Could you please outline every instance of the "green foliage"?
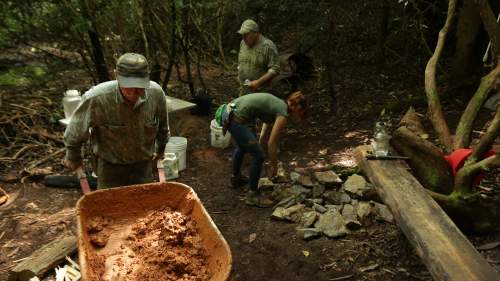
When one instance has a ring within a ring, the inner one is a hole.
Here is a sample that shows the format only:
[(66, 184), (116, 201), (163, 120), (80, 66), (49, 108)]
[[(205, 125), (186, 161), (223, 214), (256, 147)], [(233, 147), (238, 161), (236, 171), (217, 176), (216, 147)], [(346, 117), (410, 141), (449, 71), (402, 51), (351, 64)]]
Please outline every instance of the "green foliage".
[(5, 71), (0, 73), (0, 86), (21, 86), (26, 84), (35, 79), (38, 82), (46, 81), (54, 77), (48, 71), (46, 65), (28, 65), (26, 66), (12, 67)]

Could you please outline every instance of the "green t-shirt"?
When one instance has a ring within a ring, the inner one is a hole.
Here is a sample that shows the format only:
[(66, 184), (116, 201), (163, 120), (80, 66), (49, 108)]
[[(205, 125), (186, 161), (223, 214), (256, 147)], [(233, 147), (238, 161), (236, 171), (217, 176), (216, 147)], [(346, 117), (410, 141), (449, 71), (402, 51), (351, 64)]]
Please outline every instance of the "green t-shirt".
[(230, 103), (235, 105), (236, 113), (238, 117), (243, 119), (247, 122), (253, 123), (257, 119), (258, 119), (265, 123), (273, 123), (277, 116), (281, 116), (288, 117), (288, 106), (283, 100), (273, 95), (266, 93), (254, 93), (239, 97)]

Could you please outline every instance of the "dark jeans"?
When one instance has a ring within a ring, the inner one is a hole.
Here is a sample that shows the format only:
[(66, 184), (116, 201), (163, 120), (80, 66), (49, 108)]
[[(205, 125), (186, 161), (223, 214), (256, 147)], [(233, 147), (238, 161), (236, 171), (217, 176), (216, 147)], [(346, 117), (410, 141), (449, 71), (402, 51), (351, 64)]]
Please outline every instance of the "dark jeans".
[[(249, 177), (249, 187), (253, 190), (257, 190), (260, 177), (265, 156), (263, 151), (257, 139), (255, 134), (249, 126), (235, 122), (232, 122), (228, 129), (236, 143), (237, 146), (233, 153), (233, 175), (238, 177), (241, 173), (241, 168), (244, 156), (246, 153), (250, 153), (252, 159)], [(228, 116), (227, 112), (223, 112), (223, 121), (227, 120)]]
[(110, 163), (101, 158), (97, 158), (97, 168), (96, 173), (98, 177), (97, 180), (97, 188), (100, 189), (139, 184), (150, 183), (154, 181), (152, 170), (152, 161), (147, 161), (124, 165)]

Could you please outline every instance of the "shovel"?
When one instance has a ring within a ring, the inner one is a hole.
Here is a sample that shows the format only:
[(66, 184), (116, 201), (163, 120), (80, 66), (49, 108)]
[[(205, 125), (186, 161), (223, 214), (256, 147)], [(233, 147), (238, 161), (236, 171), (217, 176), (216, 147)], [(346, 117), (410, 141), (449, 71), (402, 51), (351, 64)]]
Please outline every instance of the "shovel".
[(158, 172), (159, 182), (164, 182), (166, 181), (165, 176), (164, 168), (163, 163), (161, 160), (158, 160), (157, 163), (157, 168)]
[(91, 190), (85, 173), (83, 170), (82, 166), (81, 166), (76, 169), (77, 178), (78, 177), (80, 182), (80, 186), (84, 194), (87, 194), (91, 192)]

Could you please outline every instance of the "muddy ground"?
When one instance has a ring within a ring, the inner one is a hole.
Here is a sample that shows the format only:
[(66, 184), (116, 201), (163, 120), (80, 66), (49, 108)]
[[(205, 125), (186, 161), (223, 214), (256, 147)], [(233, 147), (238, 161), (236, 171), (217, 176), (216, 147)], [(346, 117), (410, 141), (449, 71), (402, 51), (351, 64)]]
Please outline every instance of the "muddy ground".
[[(271, 210), (246, 206), (243, 201), (243, 191), (229, 189), (231, 149), (219, 150), (210, 148), (209, 131), (210, 118), (181, 114), (172, 118), (172, 123), (178, 133), (189, 138), (187, 169), (181, 173), (179, 181), (193, 187), (231, 247), (233, 255), (233, 270), (230, 280), (240, 281), (273, 280), (432, 280), (428, 272), (402, 233), (396, 225), (369, 220), (364, 222), (362, 229), (340, 239), (322, 238), (307, 242), (295, 237), (295, 224), (270, 220)], [(311, 114), (306, 125), (288, 127), (285, 139), (282, 143), (280, 158), (287, 170), (317, 164), (355, 165), (351, 149), (368, 141), (372, 127), (385, 105), (409, 94), (422, 94), (421, 77), (404, 69), (392, 69), (390, 73), (377, 73), (371, 66), (355, 67), (344, 66), (338, 72), (337, 94), (339, 98), (336, 115), (328, 108), (329, 98), (317, 82), (310, 82), (304, 88), (311, 104)], [(75, 204), (82, 194), (80, 190), (68, 190), (45, 187), (39, 177), (30, 176), (0, 185), (15, 199), (6, 206), (0, 207), (0, 280), (6, 280), (8, 270), (34, 250), (60, 236), (69, 233), (75, 233)], [(52, 80), (39, 85), (28, 84), (21, 87), (2, 87), (3, 107), (8, 106), (10, 100), (16, 100), (16, 93), (41, 91), (47, 93), (54, 102), (60, 102), (64, 89), (74, 87), (83, 90), (91, 84), (88, 76), (82, 70), (67, 70)], [(207, 65), (205, 78), (215, 98), (215, 103), (228, 100), (237, 93), (234, 72)], [(26, 161), (2, 162), (1, 175), (14, 174), (21, 170)], [(476, 246), (500, 240), (499, 231), (489, 235), (469, 237)], [(68, 174), (59, 163), (63, 154), (58, 154), (40, 167), (49, 167), (55, 172)], [(500, 249), (482, 252), (495, 267), (500, 264)], [(54, 130), (60, 136), (64, 128), (56, 123), (38, 125)], [(186, 98), (183, 86), (174, 87), (172, 95)], [(63, 145), (54, 142), (48, 151), (39, 151), (39, 157), (46, 155)], [(394, 122), (405, 112), (401, 108), (387, 117)], [(498, 185), (497, 178), (491, 178), (489, 184), (494, 187)], [(249, 242), (249, 234), (256, 234), (255, 241)], [(52, 105), (53, 110), (63, 112), (60, 106)], [(49, 274), (44, 280), (54, 280), (53, 276)], [(453, 116), (457, 112), (451, 111), (448, 115)]]

